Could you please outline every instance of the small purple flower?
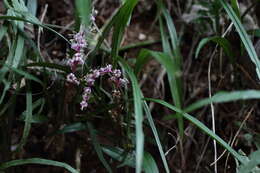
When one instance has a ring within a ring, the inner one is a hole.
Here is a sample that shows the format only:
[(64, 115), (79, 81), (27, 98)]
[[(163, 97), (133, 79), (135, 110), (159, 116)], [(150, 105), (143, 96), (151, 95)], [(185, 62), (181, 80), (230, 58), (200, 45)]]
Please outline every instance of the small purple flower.
[(75, 72), (77, 67), (77, 65), (79, 65), (80, 63), (80, 65), (84, 64), (83, 55), (82, 53), (76, 53), (73, 57), (73, 58), (68, 60), (68, 64), (71, 68), (72, 71)]
[(112, 76), (108, 79), (111, 81), (115, 83), (119, 82), (118, 81), (118, 78), (114, 77), (116, 76)]
[(119, 69), (115, 69), (112, 73), (114, 77), (115, 76), (116, 78), (120, 78), (121, 76), (121, 71)]
[(119, 81), (119, 85), (122, 86), (126, 86), (129, 82), (126, 78), (120, 78)]
[(82, 53), (76, 53), (76, 55), (75, 53), (73, 57), (74, 61), (75, 61), (79, 64), (84, 64), (84, 59), (83, 61), (84, 54)]
[(80, 104), (81, 106), (81, 110), (85, 110), (83, 109), (85, 108), (89, 105), (88, 104), (85, 100), (82, 100)]
[(93, 86), (94, 85), (95, 79), (93, 75), (94, 74), (88, 74), (85, 78), (85, 80), (88, 86)]
[(98, 70), (94, 70), (93, 72), (93, 76), (94, 78), (98, 78), (100, 75), (100, 71)]
[(90, 97), (89, 94), (85, 93), (82, 95), (82, 97), (84, 101), (88, 101)]
[(78, 32), (78, 33), (74, 35), (73, 39), (71, 40), (72, 44), (71, 42), (71, 48), (78, 52), (79, 52), (88, 45), (87, 44), (87, 43), (85, 39), (85, 35), (83, 31), (82, 31)]
[(77, 85), (81, 84), (80, 83), (76, 77), (73, 73), (71, 73), (67, 75), (67, 81), (71, 83), (73, 83)]
[(91, 14), (90, 19), (92, 22), (95, 22), (95, 18), (93, 14), (92, 16)]
[(104, 75), (108, 73), (111, 73), (112, 71), (112, 65), (108, 64), (110, 65), (108, 65), (105, 67), (99, 69), (100, 75)]
[(89, 94), (91, 94), (91, 88), (89, 87), (85, 87), (84, 89), (84, 93)]

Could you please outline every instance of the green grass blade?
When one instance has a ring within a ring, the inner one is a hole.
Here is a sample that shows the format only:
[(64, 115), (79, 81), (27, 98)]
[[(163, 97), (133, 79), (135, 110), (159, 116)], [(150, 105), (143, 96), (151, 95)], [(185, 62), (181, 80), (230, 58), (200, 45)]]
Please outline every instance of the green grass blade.
[[(256, 151), (250, 154), (249, 157), (249, 162), (243, 165), (243, 163), (239, 169), (238, 173), (258, 173), (260, 169), (258, 168), (259, 169), (255, 168), (258, 167), (256, 166), (260, 164), (260, 150)], [(256, 170), (253, 169), (258, 169)]]
[(148, 61), (150, 59), (149, 52), (144, 49), (141, 49), (141, 50), (136, 59), (137, 59), (135, 64), (134, 71), (135, 75), (138, 75), (141, 71), (143, 67)]
[[(131, 153), (126, 153), (123, 149), (119, 148), (111, 147), (103, 147), (102, 150), (108, 155), (112, 158), (120, 162), (124, 162), (117, 167), (121, 167), (126, 165), (134, 168), (135, 164), (134, 159), (135, 154)], [(144, 156), (143, 171), (146, 173), (158, 173), (159, 171), (155, 161), (151, 154), (147, 152), (144, 152)]]
[(29, 12), (34, 16), (36, 16), (38, 1), (39, 0), (27, 0), (27, 7)]
[(239, 18), (240, 20), (241, 15), (240, 17), (240, 12), (237, 0), (231, 0), (231, 5), (234, 10), (234, 11)]
[(257, 99), (260, 99), (260, 91), (256, 90), (247, 90), (245, 91), (240, 91), (224, 92), (220, 92), (214, 95), (211, 99), (209, 98), (203, 99), (196, 102), (190, 105), (186, 108), (183, 110), (186, 112), (190, 112), (202, 107), (211, 103), (222, 103), (234, 101), (239, 100)]
[(232, 148), (222, 139), (213, 132), (201, 122), (192, 116), (184, 112), (178, 108), (162, 100), (156, 99), (147, 98), (144, 100), (146, 100), (158, 103), (180, 114), (186, 119), (195, 125), (204, 132), (212, 138), (214, 139), (227, 150), (239, 161), (242, 163), (244, 162), (244, 161), (240, 154), (238, 153)]
[(196, 58), (198, 58), (198, 56), (200, 52), (200, 51), (208, 42), (212, 42), (211, 41), (216, 43), (222, 47), (227, 56), (229, 56), (232, 60), (234, 57), (234, 53), (232, 51), (232, 47), (228, 40), (224, 38), (216, 36), (214, 37), (212, 37), (204, 38), (200, 41), (198, 46), (196, 50), (195, 57)]
[(70, 133), (80, 131), (85, 130), (87, 129), (87, 125), (84, 123), (78, 122), (76, 123), (75, 123), (67, 125), (60, 130), (59, 130), (54, 134), (59, 134)]
[(177, 63), (176, 66), (178, 69), (179, 71), (181, 68), (182, 56), (180, 52), (179, 43), (179, 38), (178, 40), (176, 29), (170, 14), (168, 10), (162, 4), (162, 12), (166, 21), (168, 30), (169, 31), (170, 39), (172, 46), (173, 50), (172, 50), (174, 57), (175, 63)]
[(117, 21), (117, 17), (119, 14), (119, 10), (118, 10), (111, 19), (110, 19), (108, 23), (106, 23), (103, 29), (103, 31), (101, 35), (98, 39), (97, 43), (93, 52), (96, 53), (100, 48), (106, 37), (108, 36), (109, 32), (113, 26), (116, 21)]
[[(164, 53), (157, 52), (153, 51), (149, 51), (150, 55), (156, 59), (160, 64), (162, 64), (165, 69), (166, 69), (171, 92), (175, 106), (181, 109), (181, 93), (179, 83), (177, 77), (178, 79), (178, 71), (176, 71), (176, 63), (172, 60), (170, 56)], [(183, 118), (177, 114), (178, 126), (181, 137), (184, 133), (184, 129)]]
[(135, 75), (133, 71), (125, 61), (121, 58), (119, 58), (120, 63), (121, 65), (128, 75), (131, 81), (132, 87), (133, 88), (134, 104), (135, 123), (136, 135), (136, 173), (141, 173), (143, 161), (144, 149), (144, 141), (143, 122), (143, 115), (142, 102), (142, 98), (141, 91), (139, 87), (138, 82)]
[(4, 65), (4, 67), (8, 67), (9, 68), (14, 72), (22, 76), (27, 79), (32, 80), (42, 85), (44, 85), (43, 82), (34, 76), (22, 70), (16, 68), (10, 67), (6, 65)]
[(222, 5), (232, 21), (233, 22), (236, 29), (239, 34), (240, 37), (248, 53), (251, 60), (255, 65), (256, 67), (256, 71), (258, 75), (259, 80), (260, 78), (260, 62), (258, 58), (257, 54), (252, 43), (252, 42), (246, 32), (241, 22), (232, 8), (225, 0), (219, 0)]
[(163, 151), (162, 144), (161, 144), (157, 130), (152, 117), (151, 113), (147, 104), (145, 100), (143, 103), (144, 109), (145, 110), (148, 121), (151, 128), (156, 141), (156, 143), (158, 147), (161, 158), (163, 162), (163, 163), (166, 173), (169, 173), (170, 172), (169, 169), (166, 158)]
[[(182, 110), (187, 113), (188, 113), (198, 109), (204, 106), (208, 105), (212, 103), (222, 103), (234, 101), (240, 100), (259, 99), (260, 99), (260, 91), (256, 90), (247, 90), (243, 91), (239, 91), (225, 92), (220, 92), (211, 97), (211, 99), (209, 98), (202, 99), (188, 106), (184, 109)], [(168, 120), (173, 118), (175, 116), (173, 115), (169, 115), (163, 118), (166, 120)]]
[(101, 147), (96, 138), (95, 130), (94, 129), (92, 125), (93, 124), (87, 123), (88, 128), (90, 132), (91, 139), (93, 143), (94, 148), (98, 156), (98, 157), (106, 169), (109, 173), (112, 173), (112, 169), (111, 168), (105, 159), (103, 155)]
[(7, 162), (0, 164), (0, 170), (4, 170), (11, 167), (23, 165), (30, 164), (36, 164), (45, 165), (61, 167), (71, 172), (72, 173), (79, 173), (78, 171), (73, 168), (69, 165), (68, 164), (56, 161), (50, 160), (39, 158), (30, 158), (32, 159), (27, 159), (15, 160)]
[[(123, 4), (122, 8), (119, 11), (119, 13), (116, 20), (117, 22), (115, 22), (114, 30), (112, 40), (112, 48), (111, 55), (114, 61), (115, 60), (116, 60), (118, 55), (119, 49), (122, 39), (125, 27), (126, 27), (131, 17), (132, 12), (138, 1), (139, 0), (128, 0)], [(121, 22), (118, 22), (119, 20)]]
[(113, 147), (103, 146), (102, 148), (103, 152), (110, 156), (112, 158), (120, 162), (124, 162), (118, 166), (117, 166), (118, 168), (122, 167), (126, 165), (131, 167), (134, 168), (135, 168), (135, 155), (132, 153), (126, 152), (121, 148), (117, 147)]
[(4, 27), (3, 25), (0, 29), (0, 40), (1, 42), (3, 38), (7, 32), (8, 27), (4, 25)]
[[(182, 105), (182, 87), (181, 76), (182, 56), (180, 51), (179, 42), (179, 41), (174, 23), (172, 18), (169, 12), (166, 8), (161, 0), (158, 0), (157, 3), (162, 12), (163, 16), (165, 19), (168, 31), (171, 44), (171, 46), (167, 38), (167, 35), (164, 29), (163, 22), (161, 18), (159, 18), (161, 37), (162, 37), (163, 49), (164, 53), (167, 53), (168, 56), (161, 57), (156, 59), (162, 64), (166, 69), (170, 86), (171, 90), (172, 97), (176, 106), (181, 109)], [(180, 136), (183, 137), (184, 133), (184, 129), (183, 118), (177, 114), (178, 125)], [(171, 63), (171, 67), (166, 67), (164, 63), (161, 62), (164, 61), (169, 61), (169, 59), (172, 59), (173, 63)], [(164, 59), (167, 58), (168, 60)], [(168, 71), (171, 70), (171, 72)]]
[(67, 66), (57, 64), (53, 63), (43, 62), (39, 62), (41, 63), (31, 63), (26, 65), (25, 67), (41, 67), (48, 68), (61, 71), (68, 73), (71, 71), (69, 67)]
[[(165, 69), (166, 69), (171, 92), (174, 102), (177, 107), (181, 108), (181, 103), (180, 92), (178, 89), (178, 83), (176, 79), (178, 75), (178, 72), (177, 72), (175, 67), (176, 65), (173, 61), (171, 57), (166, 53), (163, 53), (149, 50), (145, 49), (142, 49), (139, 54), (138, 57), (135, 68), (135, 74), (136, 74), (141, 70), (143, 65), (148, 61), (150, 56), (155, 58), (158, 62), (162, 64)], [(184, 128), (183, 121), (182, 117), (177, 115), (179, 130), (180, 134), (183, 135), (183, 130)]]
[(18, 17), (3, 15), (4, 16), (0, 16), (0, 20), (8, 20), (21, 21), (31, 23), (31, 24), (39, 26), (44, 28), (56, 34), (64, 40), (70, 44), (70, 43), (64, 36), (57, 32), (53, 29), (48, 26), (47, 25), (36, 22), (22, 18), (23, 17)]
[(172, 56), (172, 50), (169, 42), (168, 39), (167, 33), (165, 31), (164, 24), (162, 20), (162, 17), (159, 17), (160, 33), (161, 33), (162, 41), (163, 50), (164, 52), (169, 54), (169, 56)]
[(75, 1), (76, 5), (76, 7), (80, 20), (81, 18), (81, 24), (82, 22), (85, 26), (89, 26), (90, 22), (90, 17), (92, 10), (91, 4), (90, 0), (77, 0)]
[(253, 36), (256, 37), (260, 37), (260, 29), (256, 29), (254, 30), (250, 30), (249, 29), (248, 34)]
[(156, 163), (154, 159), (150, 153), (146, 152), (144, 152), (144, 155), (143, 168), (145, 172), (146, 173), (159, 173), (159, 171)]
[(22, 138), (19, 144), (17, 149), (18, 151), (21, 150), (24, 145), (25, 145), (30, 132), (32, 120), (32, 94), (29, 88), (26, 95), (26, 112), (25, 123), (24, 127), (23, 134)]
[(22, 57), (24, 54), (23, 55), (24, 49), (24, 43), (25, 41), (23, 37), (19, 35), (18, 37), (16, 50), (15, 51), (15, 55), (13, 60), (12, 65), (13, 68), (17, 68), (20, 63), (22, 59)]

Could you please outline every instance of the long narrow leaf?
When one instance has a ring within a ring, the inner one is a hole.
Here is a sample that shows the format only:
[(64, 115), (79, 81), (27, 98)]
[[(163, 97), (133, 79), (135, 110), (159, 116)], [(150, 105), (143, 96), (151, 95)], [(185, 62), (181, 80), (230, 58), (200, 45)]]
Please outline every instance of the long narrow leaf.
[(249, 90), (245, 91), (241, 91), (225, 92), (221, 92), (214, 95), (211, 99), (209, 98), (203, 99), (192, 104), (183, 110), (186, 112), (190, 112), (202, 107), (211, 103), (221, 103), (233, 101), (240, 100), (256, 99), (260, 99), (260, 91), (256, 90)]
[(146, 100), (158, 103), (174, 111), (175, 111), (180, 114), (186, 119), (191, 122), (204, 132), (210, 136), (210, 137), (214, 139), (227, 150), (239, 161), (242, 163), (244, 162), (244, 161), (240, 154), (238, 153), (232, 148), (222, 139), (213, 132), (201, 122), (192, 116), (186, 113), (174, 106), (162, 100), (156, 99), (147, 98), (144, 100)]
[(256, 67), (256, 71), (258, 75), (259, 80), (260, 78), (260, 62), (258, 58), (257, 54), (252, 43), (252, 42), (246, 32), (241, 22), (232, 8), (227, 2), (228, 1), (223, 0), (219, 0), (222, 5), (232, 21), (237, 30), (240, 37), (248, 53), (251, 60), (255, 65)]
[(169, 173), (170, 172), (169, 169), (165, 155), (163, 151), (162, 145), (160, 141), (158, 133), (153, 120), (151, 113), (147, 104), (145, 100), (143, 103), (144, 109), (145, 110), (148, 121), (151, 128), (156, 141), (156, 143), (158, 147), (161, 158), (163, 162), (163, 163), (166, 173)]
[(125, 61), (121, 58), (119, 58), (120, 63), (123, 68), (126, 72), (130, 78), (132, 84), (134, 100), (134, 107), (135, 119), (136, 139), (136, 173), (141, 173), (143, 161), (144, 149), (144, 141), (143, 122), (143, 115), (142, 102), (142, 98), (141, 91), (139, 87), (138, 82), (135, 76), (133, 71)]
[(80, 18), (82, 23), (86, 25), (84, 26), (88, 26), (90, 22), (91, 9), (91, 4), (90, 0), (76, 0), (76, 7)]
[(25, 123), (24, 127), (23, 134), (22, 138), (20, 142), (17, 150), (23, 149), (21, 148), (25, 145), (30, 132), (32, 120), (32, 94), (30, 90), (28, 90), (26, 96), (26, 112)]
[(0, 164), (0, 170), (4, 170), (11, 167), (23, 165), (30, 164), (34, 164), (47, 165), (61, 167), (66, 169), (72, 173), (79, 173), (78, 171), (73, 168), (69, 165), (68, 164), (56, 161), (50, 160), (39, 158), (30, 158), (32, 159), (27, 159), (15, 160), (7, 162)]
[(90, 132), (90, 134), (93, 144), (95, 150), (98, 156), (98, 157), (106, 169), (109, 173), (112, 173), (112, 169), (111, 168), (105, 159), (103, 155), (101, 147), (98, 141), (97, 142), (95, 131), (92, 125), (93, 124), (87, 123), (88, 128)]
[(70, 43), (64, 36), (57, 32), (53, 29), (44, 24), (39, 23), (29, 20), (25, 19), (21, 17), (8, 16), (4, 15), (5, 16), (0, 16), (0, 20), (8, 20), (21, 21), (31, 23), (31, 24), (39, 26), (44, 28), (54, 33), (63, 39), (67, 42)]

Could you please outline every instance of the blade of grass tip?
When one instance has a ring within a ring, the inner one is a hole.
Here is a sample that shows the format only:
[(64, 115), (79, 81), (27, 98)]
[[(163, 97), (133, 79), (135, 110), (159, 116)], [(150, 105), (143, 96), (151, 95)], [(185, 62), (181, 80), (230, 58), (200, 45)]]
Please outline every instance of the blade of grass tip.
[[(260, 62), (257, 55), (251, 40), (250, 39), (245, 30), (241, 22), (232, 8), (225, 0), (219, 0), (222, 5), (230, 18), (234, 24), (236, 29), (237, 30), (242, 41), (248, 53), (251, 60), (256, 66), (256, 72), (260, 72)], [(258, 74), (258, 78), (260, 79), (260, 75), (257, 73)]]
[(109, 173), (112, 173), (112, 169), (111, 168), (105, 159), (103, 155), (101, 147), (96, 138), (95, 130), (92, 125), (91, 123), (87, 123), (88, 128), (90, 132), (91, 139), (93, 143), (94, 148), (98, 156), (100, 161), (101, 161), (103, 165)]
[(159, 171), (156, 163), (154, 159), (150, 153), (146, 152), (144, 152), (144, 159), (143, 168), (145, 172), (146, 173), (159, 173)]
[(129, 0), (125, 2), (122, 7), (119, 11), (119, 13), (117, 17), (117, 21), (121, 21), (119, 22), (115, 22), (114, 30), (112, 38), (112, 48), (111, 55), (114, 61), (115, 61), (114, 64), (116, 63), (118, 55), (119, 49), (122, 39), (125, 27), (126, 27), (131, 17), (132, 12), (138, 1), (138, 0)]
[(134, 102), (134, 109), (135, 119), (136, 139), (136, 173), (141, 173), (142, 169), (143, 160), (144, 150), (144, 141), (143, 122), (143, 116), (142, 101), (142, 97), (140, 88), (138, 84), (138, 82), (135, 75), (133, 71), (129, 66), (123, 59), (119, 57), (118, 59), (119, 59), (120, 64), (125, 71), (128, 75), (131, 81), (133, 90)]
[(25, 122), (22, 138), (18, 146), (17, 151), (20, 151), (25, 144), (26, 144), (28, 136), (29, 136), (30, 131), (31, 127), (32, 115), (32, 94), (30, 90), (29, 88), (26, 94), (26, 113)]
[(61, 167), (71, 172), (72, 173), (79, 173), (78, 171), (73, 168), (69, 165), (65, 163), (56, 161), (50, 160), (39, 158), (32, 158), (30, 159), (26, 159), (14, 160), (0, 164), (0, 170), (4, 170), (11, 167), (23, 165), (30, 164), (34, 164), (47, 165), (52, 166)]
[(90, 17), (92, 10), (91, 4), (90, 0), (77, 0), (75, 1), (76, 5), (76, 7), (80, 20), (81, 18), (81, 23), (85, 25), (85, 27), (89, 26), (90, 22)]
[(171, 42), (173, 49), (173, 53), (175, 60), (176, 61), (178, 70), (182, 69), (181, 68), (182, 56), (180, 52), (179, 44), (179, 40), (177, 36), (177, 32), (176, 31), (175, 26), (169, 12), (165, 7), (166, 6), (162, 6), (162, 11), (164, 16), (166, 20), (167, 26), (169, 33)]
[(195, 52), (196, 52), (195, 54), (195, 58), (198, 58), (198, 56), (200, 52), (200, 51), (208, 42), (212, 42), (211, 41), (216, 43), (221, 46), (228, 57), (230, 57), (230, 59), (233, 59), (234, 57), (234, 53), (232, 51), (232, 47), (229, 41), (226, 39), (222, 37), (216, 36), (212, 37), (204, 38), (199, 42), (199, 44)]
[(163, 162), (163, 163), (166, 173), (169, 173), (170, 172), (169, 169), (165, 155), (163, 151), (162, 144), (161, 144), (157, 130), (152, 117), (151, 113), (147, 104), (146, 101), (143, 101), (144, 109), (145, 110), (148, 121), (151, 128), (156, 141), (156, 145), (157, 144), (160, 155)]
[(166, 31), (165, 33), (164, 23), (163, 25), (162, 17), (159, 17), (159, 21), (160, 31), (162, 39), (162, 41), (163, 51), (167, 53), (171, 56), (172, 56), (172, 52), (169, 41), (168, 40)]
[(179, 113), (180, 114), (186, 119), (195, 125), (204, 132), (212, 138), (214, 139), (228, 151), (236, 158), (239, 162), (244, 163), (244, 160), (240, 154), (238, 153), (225, 142), (224, 140), (214, 133), (207, 127), (201, 122), (192, 116), (184, 112), (178, 108), (162, 100), (157, 99), (145, 98), (145, 100), (151, 101), (157, 103), (158, 103), (174, 111)]

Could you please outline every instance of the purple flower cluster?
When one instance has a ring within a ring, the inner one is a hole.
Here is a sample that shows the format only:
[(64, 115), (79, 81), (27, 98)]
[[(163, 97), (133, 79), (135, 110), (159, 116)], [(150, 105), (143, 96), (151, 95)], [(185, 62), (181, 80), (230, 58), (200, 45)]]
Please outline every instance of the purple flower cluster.
[(78, 79), (75, 75), (76, 69), (77, 71), (77, 66), (80, 65), (84, 64), (84, 48), (86, 48), (87, 44), (84, 32), (80, 31), (79, 33), (75, 34), (72, 40), (71, 41), (71, 49), (75, 50), (76, 52), (70, 60), (68, 60), (68, 64), (70, 67), (72, 71), (72, 73), (68, 74), (67, 77), (67, 82), (76, 85), (80, 85), (80, 83), (82, 83), (86, 86), (83, 90), (82, 96), (82, 100), (80, 104), (81, 106), (81, 110), (83, 110), (88, 106), (88, 102), (90, 98), (92, 90), (91, 86), (92, 87), (93, 87), (96, 80), (100, 77), (107, 75), (109, 76), (109, 81), (110, 81), (115, 84), (115, 87), (123, 87), (127, 85), (129, 83), (127, 79), (121, 77), (122, 75), (121, 71), (118, 69), (112, 69), (112, 65), (110, 65), (110, 64), (105, 67), (99, 68), (100, 69), (91, 70), (90, 73)]
[(87, 46), (87, 43), (85, 39), (85, 35), (83, 31), (82, 31), (78, 32), (78, 33), (74, 35), (73, 39), (71, 40), (72, 44), (71, 42), (71, 48), (78, 52), (79, 52)]
[(122, 78), (121, 75), (121, 71), (118, 69), (112, 70), (112, 64), (111, 66), (110, 64), (105, 67), (103, 67), (99, 69), (92, 70), (91, 73), (87, 74), (84, 78), (83, 80), (84, 80), (87, 86), (84, 89), (82, 97), (82, 100), (80, 104), (81, 106), (81, 110), (82, 110), (88, 106), (88, 101), (90, 97), (91, 91), (91, 87), (94, 86), (96, 79), (107, 74), (107, 75), (111, 76), (109, 77), (109, 81), (112, 81), (116, 86), (117, 87), (122, 87), (126, 86), (129, 82), (126, 78)]
[(80, 65), (84, 64), (84, 48), (86, 48), (87, 44), (85, 39), (85, 35), (83, 31), (78, 32), (80, 33), (75, 34), (72, 40), (71, 41), (71, 49), (75, 50), (76, 52), (72, 58), (68, 60), (68, 64), (71, 68), (72, 72), (75, 72), (78, 65)]
[(108, 80), (114, 83), (117, 88), (126, 86), (129, 82), (126, 78), (121, 77), (121, 71), (118, 69), (112, 69), (112, 65), (110, 65), (110, 64), (105, 67), (103, 67), (99, 69), (92, 70), (91, 73), (88, 74), (83, 77), (82, 80), (77, 79), (77, 77), (72, 73), (68, 74), (67, 77), (67, 82), (77, 85), (81, 84), (79, 83), (81, 82), (85, 84), (86, 86), (83, 90), (82, 96), (82, 100), (80, 104), (81, 106), (81, 110), (83, 110), (88, 106), (88, 102), (92, 91), (91, 87), (93, 87), (95, 82), (98, 78), (102, 76), (106, 75), (110, 76)]
[(67, 75), (67, 81), (74, 84), (78, 85), (81, 83), (79, 81), (73, 73), (71, 73)]

